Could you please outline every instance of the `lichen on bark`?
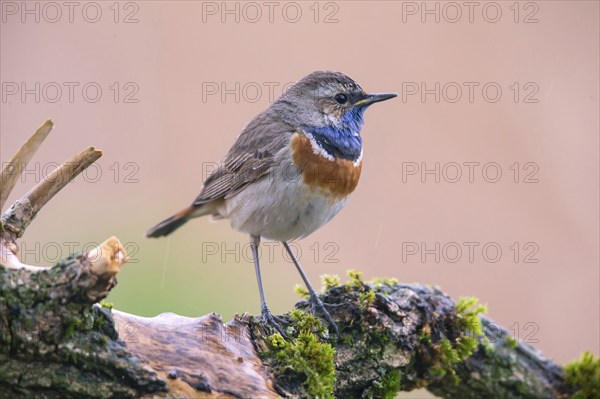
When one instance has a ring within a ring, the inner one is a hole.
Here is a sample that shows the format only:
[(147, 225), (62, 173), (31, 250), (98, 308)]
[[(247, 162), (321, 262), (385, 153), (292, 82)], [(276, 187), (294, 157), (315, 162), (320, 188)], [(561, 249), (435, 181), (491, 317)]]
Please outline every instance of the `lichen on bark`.
[(84, 255), (70, 256), (51, 268), (38, 272), (21, 269), (14, 270), (0, 267), (0, 382), (2, 386), (0, 397), (94, 398), (137, 397), (143, 392), (156, 392), (165, 390), (165, 383), (131, 356), (118, 336), (110, 311), (94, 304), (102, 299), (115, 284), (116, 280), (100, 282), (98, 276), (90, 271), (90, 263)]
[[(485, 309), (472, 298), (462, 299), (457, 303), (437, 288), (418, 285), (400, 284), (393, 280), (379, 280), (369, 283), (362, 280), (359, 272), (350, 272), (350, 283), (340, 285), (335, 279), (328, 278), (327, 289), (321, 296), (339, 328), (339, 336), (315, 334), (321, 341), (330, 344), (336, 351), (335, 363), (336, 377), (334, 397), (378, 398), (394, 396), (399, 390), (406, 391), (424, 387), (441, 397), (454, 398), (504, 397), (509, 398), (567, 398), (571, 389), (565, 384), (561, 368), (545, 358), (531, 346), (511, 340), (507, 331), (492, 323), (481, 314)], [(274, 367), (275, 378), (281, 392), (292, 392), (301, 397), (308, 396), (302, 385), (303, 378), (291, 379), (282, 378)], [(253, 339), (268, 364), (272, 356), (264, 353), (273, 349), (269, 342), (270, 336), (262, 329), (254, 327)], [(297, 304), (297, 308), (307, 310), (310, 305), (304, 300)]]

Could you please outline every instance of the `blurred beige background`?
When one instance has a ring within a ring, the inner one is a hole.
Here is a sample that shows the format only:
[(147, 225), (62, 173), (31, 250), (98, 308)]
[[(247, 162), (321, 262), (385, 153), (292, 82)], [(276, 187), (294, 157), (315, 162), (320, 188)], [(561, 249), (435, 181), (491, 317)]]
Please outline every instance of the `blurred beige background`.
[[(476, 2), (472, 9), (459, 3), (366, 1), (274, 3), (154, 1), (78, 3), (70, 8), (60, 3), (2, 1), (0, 72), (2, 91), (0, 131), (2, 163), (49, 116), (57, 125), (10, 199), (15, 199), (67, 157), (91, 144), (105, 151), (97, 165), (59, 194), (41, 213), (24, 238), (21, 250), (25, 262), (45, 265), (114, 234), (127, 244), (133, 262), (125, 267), (109, 299), (121, 310), (147, 315), (168, 311), (194, 316), (216, 310), (227, 320), (236, 312), (260, 313), (258, 295), (246, 237), (231, 230), (226, 222), (193, 221), (167, 240), (147, 240), (143, 235), (147, 228), (190, 202), (199, 191), (207, 170), (225, 154), (244, 125), (290, 83), (319, 68), (346, 72), (369, 91), (397, 91), (401, 97), (368, 110), (363, 134), (365, 146), (363, 177), (347, 208), (329, 224), (300, 243), (302, 263), (315, 285), (323, 273), (343, 275), (348, 268), (362, 269), (366, 277), (393, 276), (401, 281), (435, 284), (453, 296), (472, 295), (489, 305), (489, 316), (563, 365), (587, 349), (599, 353), (599, 114), (599, 3), (591, 1), (485, 2)], [(263, 267), (267, 298), (274, 312), (284, 312), (298, 299), (291, 287), (302, 281), (277, 245), (263, 248)]]

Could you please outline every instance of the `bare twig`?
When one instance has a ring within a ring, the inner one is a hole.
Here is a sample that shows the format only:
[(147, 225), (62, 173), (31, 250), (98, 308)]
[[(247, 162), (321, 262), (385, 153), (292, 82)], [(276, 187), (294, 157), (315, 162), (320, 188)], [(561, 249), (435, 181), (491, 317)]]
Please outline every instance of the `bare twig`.
[(41, 208), (57, 193), (72, 180), (102, 155), (102, 151), (90, 147), (66, 161), (40, 182), (7, 210), (2, 217), (3, 228), (13, 239), (22, 237), (27, 227), (35, 217)]
[[(22, 237), (27, 227), (46, 203), (72, 180), (102, 155), (101, 151), (90, 147), (66, 161), (24, 195), (21, 199), (15, 202), (2, 216), (0, 220), (0, 263), (7, 267), (14, 269), (25, 269), (31, 271), (45, 270), (45, 268), (21, 263), (18, 257), (18, 247), (15, 239)], [(53, 124), (51, 120), (47, 120), (21, 147), (11, 160), (2, 170), (0, 176), (0, 210), (4, 204), (29, 161), (51, 131)], [(103, 266), (113, 265), (115, 262), (109, 263), (102, 261)], [(125, 260), (124, 255), (121, 256), (119, 267)], [(105, 259), (100, 256), (99, 260)]]
[(27, 164), (53, 128), (53, 123), (51, 120), (47, 120), (43, 125), (39, 127), (35, 133), (26, 141), (12, 158), (3, 168), (0, 175), (0, 181), (1, 185), (0, 192), (0, 210), (3, 208), (6, 201), (18, 179), (21, 175)]

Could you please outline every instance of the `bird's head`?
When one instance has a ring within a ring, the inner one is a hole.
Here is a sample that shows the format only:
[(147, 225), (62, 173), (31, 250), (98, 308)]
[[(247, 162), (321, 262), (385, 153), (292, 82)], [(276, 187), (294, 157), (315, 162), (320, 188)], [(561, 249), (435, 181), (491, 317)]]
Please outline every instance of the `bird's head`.
[(397, 97), (396, 93), (369, 94), (364, 91), (359, 84), (343, 73), (327, 71), (317, 71), (306, 76), (289, 88), (282, 98), (293, 103), (299, 113), (311, 117), (306, 120), (316, 126), (339, 125), (349, 122), (362, 123), (363, 114), (367, 107), (374, 103)]
[(278, 101), (290, 106), (294, 113), (293, 119), (306, 133), (311, 134), (329, 153), (334, 152), (333, 156), (340, 156), (346, 159), (356, 159), (360, 154), (362, 147), (362, 141), (360, 137), (360, 130), (363, 124), (364, 111), (372, 104), (390, 99), (398, 95), (394, 93), (374, 94), (366, 93), (355, 81), (343, 73), (327, 71), (317, 71), (306, 76), (289, 88), (286, 92)]

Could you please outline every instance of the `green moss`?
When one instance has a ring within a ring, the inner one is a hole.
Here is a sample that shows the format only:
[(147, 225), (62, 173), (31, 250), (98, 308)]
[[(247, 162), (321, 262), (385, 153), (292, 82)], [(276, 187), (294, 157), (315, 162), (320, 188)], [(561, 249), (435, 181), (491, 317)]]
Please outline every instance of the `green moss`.
[(478, 299), (473, 297), (464, 297), (459, 299), (456, 307), (458, 322), (458, 327), (463, 331), (460, 336), (455, 339), (454, 346), (458, 355), (459, 361), (463, 361), (470, 357), (477, 348), (478, 344), (478, 340), (483, 334), (483, 328), (481, 323), (480, 314), (487, 312), (487, 306), (478, 304)]
[(496, 352), (496, 350), (493, 344), (492, 344), (487, 336), (485, 336), (481, 339), (481, 343), (485, 352), (486, 356), (491, 357), (493, 357)]
[(100, 304), (103, 308), (106, 308), (112, 310), (114, 306), (114, 304), (110, 302), (105, 301), (101, 301)]
[(479, 315), (483, 313), (487, 313), (487, 307), (484, 305), (477, 305), (478, 299), (473, 297), (461, 297), (456, 305), (456, 309), (458, 318), (459, 328), (468, 332), (472, 336), (479, 336), (483, 334), (483, 331)]
[(306, 313), (298, 309), (293, 309), (290, 313), (290, 319), (296, 331), (301, 332), (307, 332), (319, 335), (321, 335), (327, 331), (327, 329), (322, 323), (320, 319), (309, 313)]
[(430, 327), (426, 325), (419, 333), (419, 341), (422, 343), (426, 345), (430, 345), (432, 341), (431, 340), (431, 331)]
[(369, 289), (362, 292), (359, 295), (359, 308), (363, 311), (374, 304), (375, 300), (375, 293), (373, 290)]
[(102, 329), (105, 325), (106, 323), (106, 319), (102, 317), (97, 317), (94, 321), (94, 329)]
[(430, 334), (430, 328), (426, 325), (419, 334), (420, 343), (433, 348), (434, 358), (434, 362), (430, 370), (430, 374), (434, 379), (449, 376), (456, 385), (459, 381), (454, 368), (455, 365), (468, 359), (475, 351), (478, 347), (480, 339), (485, 344), (485, 337), (483, 337), (483, 329), (479, 315), (487, 311), (486, 306), (477, 304), (478, 300), (474, 298), (469, 297), (465, 298), (460, 298), (456, 305), (456, 317), (454, 321), (456, 329), (459, 333), (453, 340), (447, 337), (441, 338), (437, 343), (433, 343)]
[(347, 275), (350, 277), (350, 281), (346, 285), (348, 292), (355, 291), (359, 292), (358, 302), (360, 311), (364, 311), (368, 308), (374, 304), (376, 298), (375, 293), (372, 288), (365, 283), (362, 278), (363, 273), (352, 269), (346, 271)]
[(477, 348), (478, 344), (478, 341), (476, 337), (464, 336), (460, 336), (455, 341), (455, 348), (457, 352), (460, 361), (465, 360), (472, 355)]
[(310, 295), (309, 291), (300, 285), (298, 284), (297, 283), (294, 287), (294, 291), (303, 299), (308, 299)]
[(576, 399), (581, 399), (596, 398), (600, 397), (600, 357), (596, 357), (592, 353), (585, 351), (579, 359), (568, 364), (565, 368), (566, 380), (574, 389), (573, 398)]
[(344, 345), (348, 346), (353, 345), (355, 341), (353, 336), (349, 334), (346, 334), (341, 337), (341, 341)]
[(75, 318), (74, 318), (67, 320), (63, 325), (65, 337), (67, 339), (71, 338), (74, 334), (76, 330), (80, 329), (80, 328), (82, 324), (80, 320)]
[(515, 349), (518, 345), (518, 341), (512, 337), (510, 336), (508, 336), (506, 340), (507, 340), (508, 346), (511, 349)]
[(443, 366), (448, 367), (452, 367), (453, 363), (458, 363), (461, 359), (457, 351), (449, 340), (445, 338), (443, 338), (438, 346), (441, 355), (440, 362)]
[(385, 278), (375, 278), (372, 280), (368, 282), (372, 284), (373, 284), (376, 289), (380, 289), (384, 286), (394, 287), (398, 282), (399, 281), (395, 278), (387, 278), (383, 277)]
[(352, 279), (347, 283), (348, 286), (353, 287), (359, 287), (364, 285), (362, 278), (363, 273), (352, 269), (346, 271), (347, 275)]
[(319, 319), (308, 313), (296, 309), (290, 312), (290, 318), (293, 328), (287, 330), (297, 334), (293, 339), (285, 340), (279, 333), (269, 336), (270, 351), (263, 355), (270, 360), (271, 368), (279, 379), (287, 376), (294, 375), (296, 380), (303, 381), (302, 387), (308, 397), (323, 398), (332, 398), (336, 379), (334, 362), (335, 356), (335, 349), (328, 343), (320, 341), (319, 337), (328, 330)]
[(400, 390), (401, 386), (401, 376), (399, 370), (390, 370), (382, 379), (383, 390), (382, 394), (384, 399), (393, 399)]
[(367, 398), (368, 397), (387, 399), (394, 399), (401, 388), (401, 375), (399, 371), (394, 369), (388, 371), (379, 379), (373, 382), (373, 386), (367, 394)]
[(339, 276), (335, 275), (330, 275), (326, 274), (321, 276), (322, 285), (323, 287), (323, 291), (326, 291), (332, 288), (334, 288), (340, 285), (340, 280)]

